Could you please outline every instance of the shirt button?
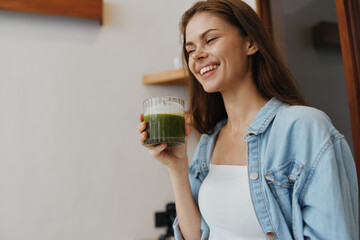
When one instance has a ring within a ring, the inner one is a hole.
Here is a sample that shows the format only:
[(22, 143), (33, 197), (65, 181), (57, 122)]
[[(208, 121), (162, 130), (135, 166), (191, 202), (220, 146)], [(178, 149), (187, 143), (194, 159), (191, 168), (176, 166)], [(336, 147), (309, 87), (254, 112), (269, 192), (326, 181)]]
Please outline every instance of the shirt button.
[(259, 179), (258, 178), (259, 176), (257, 172), (253, 172), (250, 174), (250, 178), (253, 180)]
[(276, 235), (274, 234), (276, 233), (270, 231), (266, 233), (266, 236), (270, 239), (274, 239)]
[(203, 163), (201, 164), (203, 168), (204, 167), (206, 166), (206, 163)]

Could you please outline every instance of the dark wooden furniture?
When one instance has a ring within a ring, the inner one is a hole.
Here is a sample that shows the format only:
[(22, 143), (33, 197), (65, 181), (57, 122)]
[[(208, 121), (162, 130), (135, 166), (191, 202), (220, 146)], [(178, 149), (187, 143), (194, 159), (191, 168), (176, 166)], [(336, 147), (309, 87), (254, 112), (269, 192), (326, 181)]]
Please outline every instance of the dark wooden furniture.
[(257, 12), (264, 25), (264, 26), (268, 31), (271, 36), (273, 36), (272, 20), (271, 9), (270, 0), (256, 0)]
[(358, 177), (358, 181), (360, 184), (360, 12), (358, 0), (335, 0), (338, 22), (340, 37), (341, 47), (343, 58), (348, 99), (352, 132), (354, 150), (354, 154)]

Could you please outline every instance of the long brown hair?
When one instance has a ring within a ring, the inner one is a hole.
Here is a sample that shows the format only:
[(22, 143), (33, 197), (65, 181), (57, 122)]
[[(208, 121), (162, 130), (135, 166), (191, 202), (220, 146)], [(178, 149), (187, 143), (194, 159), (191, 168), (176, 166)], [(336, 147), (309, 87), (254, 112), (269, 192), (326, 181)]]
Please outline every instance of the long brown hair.
[(213, 13), (225, 20), (234, 26), (238, 28), (241, 36), (250, 38), (258, 46), (258, 52), (251, 56), (252, 66), (252, 76), (259, 92), (267, 99), (274, 97), (290, 105), (306, 105), (304, 100), (297, 88), (292, 76), (286, 65), (283, 62), (277, 49), (272, 39), (267, 32), (255, 11), (245, 3), (239, 0), (208, 0), (197, 2), (188, 10), (183, 14), (180, 24), (180, 28), (183, 39), (183, 58), (186, 64), (190, 82), (189, 87), (189, 93), (190, 101), (189, 112), (192, 124), (198, 132), (210, 134), (218, 121), (227, 118), (227, 115), (222, 97), (220, 92), (210, 93), (205, 92), (201, 85), (190, 71), (188, 67), (189, 56), (185, 48), (186, 38), (186, 29), (187, 25), (191, 19), (196, 13), (205, 12)]

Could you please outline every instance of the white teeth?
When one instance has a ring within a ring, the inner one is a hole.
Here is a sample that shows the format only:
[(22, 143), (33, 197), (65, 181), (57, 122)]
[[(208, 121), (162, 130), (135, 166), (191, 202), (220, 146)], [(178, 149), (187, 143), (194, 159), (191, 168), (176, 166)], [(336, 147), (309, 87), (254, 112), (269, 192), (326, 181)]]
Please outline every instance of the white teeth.
[(217, 65), (213, 65), (205, 67), (200, 70), (200, 74), (202, 75), (207, 72), (215, 69), (219, 66)]

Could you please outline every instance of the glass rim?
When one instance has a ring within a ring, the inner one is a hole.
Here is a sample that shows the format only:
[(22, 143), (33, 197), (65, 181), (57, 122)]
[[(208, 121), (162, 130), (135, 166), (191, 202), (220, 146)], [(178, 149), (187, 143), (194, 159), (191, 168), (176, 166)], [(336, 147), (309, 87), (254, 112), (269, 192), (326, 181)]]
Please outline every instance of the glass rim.
[(185, 100), (179, 97), (173, 96), (158, 96), (156, 97), (151, 97), (144, 100), (143, 101), (143, 105), (147, 102), (151, 101), (149, 100), (158, 99), (176, 99), (180, 100), (180, 102), (184, 107), (185, 105)]

